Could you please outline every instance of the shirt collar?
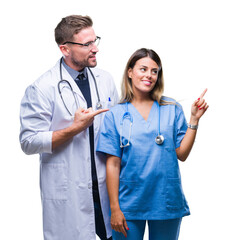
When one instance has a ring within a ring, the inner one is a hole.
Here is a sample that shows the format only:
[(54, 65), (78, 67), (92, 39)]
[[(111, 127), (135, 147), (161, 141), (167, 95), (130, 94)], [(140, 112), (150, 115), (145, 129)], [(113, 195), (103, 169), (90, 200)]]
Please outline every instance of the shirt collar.
[(64, 58), (62, 62), (62, 63), (65, 68), (73, 79), (76, 80), (77, 80), (78, 75), (82, 73), (84, 74), (85, 78), (87, 78), (87, 71), (86, 67), (81, 71), (79, 72), (75, 70), (70, 67), (65, 63)]

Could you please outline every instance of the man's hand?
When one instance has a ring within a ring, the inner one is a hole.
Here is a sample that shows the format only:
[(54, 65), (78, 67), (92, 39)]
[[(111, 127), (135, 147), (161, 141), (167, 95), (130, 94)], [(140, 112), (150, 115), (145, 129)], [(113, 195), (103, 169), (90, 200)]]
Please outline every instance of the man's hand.
[(100, 109), (95, 111), (91, 108), (86, 109), (80, 108), (75, 112), (74, 119), (72, 125), (64, 129), (56, 131), (53, 132), (52, 139), (52, 150), (61, 145), (70, 139), (74, 136), (81, 132), (87, 128), (92, 125), (95, 116), (101, 113), (108, 111), (110, 109)]
[(90, 126), (91, 126), (94, 120), (94, 117), (99, 114), (105, 112), (109, 110), (107, 109), (100, 109), (95, 111), (91, 108), (86, 109), (80, 108), (75, 112), (74, 119), (74, 121), (72, 125), (73, 129), (75, 127), (77, 129), (81, 129), (81, 131), (80, 132), (84, 130)]

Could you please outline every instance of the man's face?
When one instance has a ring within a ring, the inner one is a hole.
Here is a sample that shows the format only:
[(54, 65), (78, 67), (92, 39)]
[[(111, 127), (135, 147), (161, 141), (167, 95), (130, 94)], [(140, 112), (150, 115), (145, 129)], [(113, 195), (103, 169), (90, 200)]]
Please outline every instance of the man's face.
[[(69, 55), (65, 57), (67, 64), (74, 69), (78, 71), (80, 71), (86, 67), (95, 67), (97, 64), (96, 58), (96, 54), (98, 51), (98, 47), (94, 44), (89, 45), (91, 46), (85, 46), (73, 44), (67, 44), (69, 52)], [(92, 27), (87, 27), (89, 28), (82, 29), (79, 33), (74, 35), (72, 42), (74, 42), (84, 44), (95, 41), (96, 37), (95, 33)]]

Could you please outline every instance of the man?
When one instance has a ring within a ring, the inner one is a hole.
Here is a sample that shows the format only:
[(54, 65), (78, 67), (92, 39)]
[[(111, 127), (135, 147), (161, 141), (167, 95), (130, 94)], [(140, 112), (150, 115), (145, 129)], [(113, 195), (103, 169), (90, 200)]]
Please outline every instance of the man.
[(118, 95), (113, 81), (110, 75), (106, 72), (96, 68), (97, 63), (96, 58), (97, 48), (100, 38), (96, 36), (92, 26), (92, 19), (87, 16), (72, 15), (62, 19), (55, 29), (55, 39), (63, 55), (56, 65), (28, 87), (22, 100), (20, 117), (21, 123), (20, 139), (22, 150), (28, 154), (40, 153), (40, 182), (43, 213), (43, 228), (45, 240), (96, 240), (96, 234), (103, 240), (111, 239), (111, 231), (109, 215), (109, 203), (105, 179), (105, 156), (95, 152), (100, 125), (103, 121), (104, 113), (110, 104), (115, 105), (118, 100)]

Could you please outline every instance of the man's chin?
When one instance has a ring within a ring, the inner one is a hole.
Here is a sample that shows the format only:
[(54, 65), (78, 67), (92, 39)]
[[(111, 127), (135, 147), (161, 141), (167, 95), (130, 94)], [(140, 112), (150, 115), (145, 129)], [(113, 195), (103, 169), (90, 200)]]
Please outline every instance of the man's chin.
[(88, 66), (89, 67), (91, 67), (92, 68), (97, 66), (97, 61), (93, 61), (89, 63)]

